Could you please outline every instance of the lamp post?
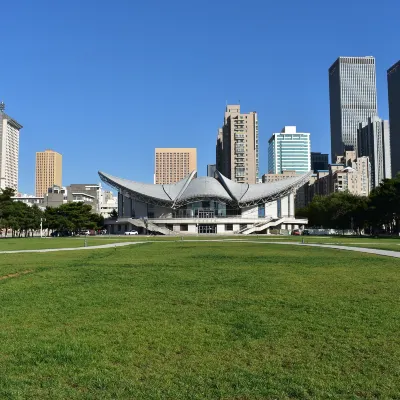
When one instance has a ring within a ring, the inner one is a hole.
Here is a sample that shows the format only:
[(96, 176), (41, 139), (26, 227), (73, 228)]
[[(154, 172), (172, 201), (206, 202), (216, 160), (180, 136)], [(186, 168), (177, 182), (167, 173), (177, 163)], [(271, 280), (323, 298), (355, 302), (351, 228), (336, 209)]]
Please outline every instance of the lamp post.
[(41, 217), (40, 220), (40, 236), (42, 239), (43, 235), (43, 222), (47, 221), (46, 220), (45, 218)]

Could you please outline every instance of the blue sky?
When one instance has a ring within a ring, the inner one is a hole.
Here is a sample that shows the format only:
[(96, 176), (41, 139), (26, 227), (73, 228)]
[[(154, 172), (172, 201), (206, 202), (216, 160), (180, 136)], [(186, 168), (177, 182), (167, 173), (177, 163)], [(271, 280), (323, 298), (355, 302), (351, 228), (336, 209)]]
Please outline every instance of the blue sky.
[(328, 68), (338, 56), (376, 56), (377, 67), (378, 107), (381, 118), (388, 118), (386, 78), (386, 70), (400, 58), (398, 20), (400, 5), (399, 0), (339, 0), (328, 2), (318, 0), (288, 1), (256, 0), (168, 0), (115, 0), (111, 2), (103, 0), (7, 0), (2, 2), (0, 99), (6, 103), (6, 112), (24, 125), (20, 138), (20, 192), (34, 193), (35, 152), (51, 148), (63, 154), (63, 184), (99, 182), (98, 170), (140, 181), (152, 182), (154, 169), (154, 147), (196, 147), (198, 151), (198, 168), (200, 175), (206, 174), (206, 164), (214, 162), (217, 129), (222, 124), (225, 104), (240, 102), (244, 112), (255, 111), (259, 113), (260, 141), (260, 170), (263, 174), (267, 168), (267, 142), (272, 133), (278, 131), (285, 125), (296, 125), (299, 131), (311, 132), (312, 151), (330, 152), (329, 118)]

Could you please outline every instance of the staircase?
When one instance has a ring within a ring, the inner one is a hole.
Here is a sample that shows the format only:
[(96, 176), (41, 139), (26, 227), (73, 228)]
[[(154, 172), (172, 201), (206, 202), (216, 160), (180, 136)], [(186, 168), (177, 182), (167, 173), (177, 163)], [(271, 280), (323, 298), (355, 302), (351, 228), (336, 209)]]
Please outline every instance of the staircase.
[[(147, 230), (149, 231), (156, 232), (160, 233), (164, 235), (175, 235), (177, 234), (173, 231), (167, 228), (163, 227), (161, 227), (151, 222), (147, 222)], [(146, 229), (146, 226), (143, 220), (139, 219), (130, 218), (129, 217), (128, 222), (137, 227), (140, 227)]]
[(245, 235), (253, 233), (262, 231), (270, 227), (274, 227), (284, 222), (285, 218), (278, 218), (274, 219), (271, 219), (267, 221), (265, 221), (259, 222), (250, 227), (246, 228), (244, 228), (238, 231), (239, 234), (245, 234)]

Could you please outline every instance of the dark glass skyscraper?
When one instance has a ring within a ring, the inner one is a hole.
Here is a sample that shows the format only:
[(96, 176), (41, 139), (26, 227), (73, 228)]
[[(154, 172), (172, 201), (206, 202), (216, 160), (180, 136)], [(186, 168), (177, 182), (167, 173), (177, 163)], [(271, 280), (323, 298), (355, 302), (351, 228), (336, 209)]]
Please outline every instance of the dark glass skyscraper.
[(376, 74), (374, 57), (339, 57), (332, 65), (329, 70), (330, 115), (331, 129), (331, 156), (333, 161), (338, 156), (343, 155), (344, 150), (356, 150), (357, 144), (357, 129), (360, 123), (368, 120), (368, 118), (377, 116)]
[(388, 86), (389, 110), (390, 139), (392, 176), (394, 177), (400, 170), (400, 61), (399, 61), (391, 67), (387, 72)]
[(324, 154), (319, 152), (311, 152), (311, 168), (315, 174), (319, 171), (328, 170), (328, 154)]

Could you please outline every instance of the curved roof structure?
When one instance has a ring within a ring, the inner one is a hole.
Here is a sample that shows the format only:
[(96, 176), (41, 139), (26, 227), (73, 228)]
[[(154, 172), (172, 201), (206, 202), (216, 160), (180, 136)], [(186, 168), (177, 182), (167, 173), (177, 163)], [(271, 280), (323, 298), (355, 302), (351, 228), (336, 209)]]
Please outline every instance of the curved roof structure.
[(245, 184), (234, 182), (227, 178), (217, 171), (216, 178), (208, 177), (197, 177), (196, 171), (192, 171), (186, 178), (174, 184), (149, 184), (141, 183), (120, 178), (101, 172), (98, 173), (102, 181), (115, 188), (125, 196), (131, 198), (151, 204), (161, 205), (173, 208), (178, 208), (186, 204), (207, 199), (211, 199), (235, 205), (241, 208), (253, 205), (270, 202), (282, 197), (294, 191), (308, 180), (312, 172), (294, 177), (271, 183), (251, 184)]

